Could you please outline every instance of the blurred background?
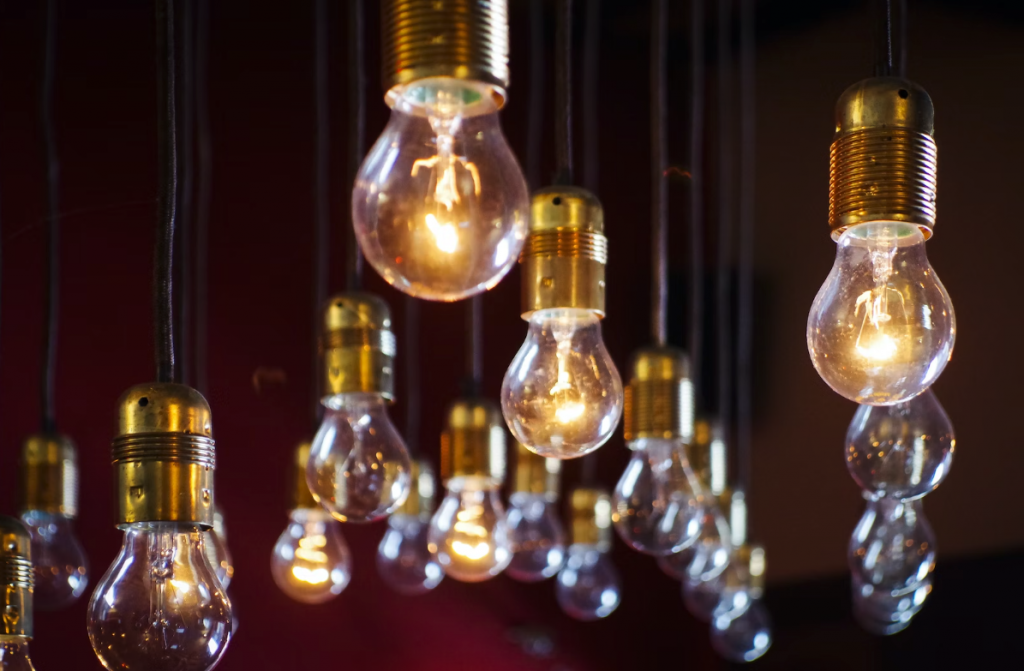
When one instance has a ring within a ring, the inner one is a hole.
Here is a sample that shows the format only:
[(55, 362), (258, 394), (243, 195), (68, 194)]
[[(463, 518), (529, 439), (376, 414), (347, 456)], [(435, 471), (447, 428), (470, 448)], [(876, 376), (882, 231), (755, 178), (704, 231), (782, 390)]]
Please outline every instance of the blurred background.
[[(807, 312), (835, 257), (827, 227), (828, 163), (835, 100), (847, 86), (871, 74), (871, 30), (866, 1), (761, 0), (757, 2), (754, 486), (749, 494), (752, 537), (768, 548), (767, 602), (775, 623), (775, 646), (757, 665), (767, 669), (894, 669), (1002, 663), (1011, 658), (1024, 588), (1024, 506), (1015, 485), (1024, 467), (1016, 423), (1024, 363), (1024, 304), (1015, 289), (1024, 228), (1018, 225), (1024, 139), (1011, 116), (1024, 105), (1014, 74), (1024, 70), (1024, 4), (994, 0), (909, 0), (909, 76), (932, 94), (940, 156), (938, 225), (928, 255), (956, 304), (959, 330), (953, 360), (935, 387), (956, 429), (958, 450), (950, 477), (924, 504), (940, 545), (934, 594), (909, 630), (889, 639), (872, 638), (851, 619), (845, 548), (864, 504), (842, 461), (843, 438), (855, 406), (830, 391), (809, 363), (804, 336)], [(295, 445), (310, 438), (314, 151), (313, 2), (210, 2), (209, 102), (213, 157), (209, 295), (209, 389), (218, 447), (218, 500), (225, 512), (237, 571), (230, 593), (241, 625), (220, 669), (308, 669), (327, 664), (344, 668), (591, 671), (720, 667), (703, 626), (685, 613), (676, 584), (649, 559), (617, 545), (613, 554), (624, 580), (622, 607), (608, 619), (591, 625), (570, 621), (556, 608), (552, 582), (523, 586), (504, 577), (473, 586), (449, 580), (427, 596), (404, 599), (377, 578), (373, 557), (384, 526), (344, 527), (355, 558), (353, 582), (339, 599), (320, 607), (290, 602), (272, 583), (268, 558), (287, 516), (287, 469)], [(91, 561), (93, 586), (120, 548), (121, 533), (114, 528), (109, 450), (117, 398), (127, 387), (153, 378), (150, 295), (157, 181), (154, 28), (151, 4), (121, 0), (58, 3), (55, 121), (61, 172), (62, 274), (57, 396), (58, 428), (78, 443), (82, 476), (79, 533)], [(45, 3), (0, 1), (0, 222), (3, 260), (0, 344), (0, 510), (15, 513), (19, 443), (38, 428), (39, 367), (42, 355), (45, 176), (38, 108)], [(631, 351), (647, 343), (649, 263), (648, 2), (602, 0), (596, 149), (610, 247), (606, 343), (622, 371)], [(401, 429), (404, 398), (422, 394), (421, 450), (435, 461), (445, 406), (458, 395), (463, 368), (465, 304), (422, 304), (420, 337), (423, 389), (407, 390), (399, 358), (399, 398), (392, 414)], [(344, 227), (348, 221), (345, 3), (331, 5), (332, 288), (343, 288)], [(497, 400), (502, 376), (527, 332), (519, 313), (519, 276), (515, 270), (484, 298), (484, 393)], [(39, 668), (99, 669), (86, 636), (84, 599), (65, 612), (37, 614), (33, 656)], [(684, 173), (689, 149), (689, 2), (670, 1), (670, 163)], [(512, 85), (502, 122), (511, 145), (524, 163), (529, 82), (529, 2), (511, 0)], [(671, 179), (671, 335), (682, 345), (686, 328), (688, 181)], [(709, 2), (705, 35), (708, 69), (706, 223), (711, 233), (715, 222), (715, 10)], [(368, 145), (388, 120), (379, 83), (378, 3), (367, 1)], [(610, 490), (629, 459), (620, 433), (598, 452), (599, 478)], [(368, 268), (366, 284), (390, 302), (401, 338), (403, 299)], [(546, 114), (540, 181), (547, 182), (554, 164), (553, 124)], [(547, 56), (544, 111), (553, 108), (551, 53)], [(546, 1), (548, 50), (553, 42), (553, 3)], [(715, 249), (709, 245), (705, 267), (714, 274)], [(578, 478), (578, 464), (567, 465), (566, 482)]]

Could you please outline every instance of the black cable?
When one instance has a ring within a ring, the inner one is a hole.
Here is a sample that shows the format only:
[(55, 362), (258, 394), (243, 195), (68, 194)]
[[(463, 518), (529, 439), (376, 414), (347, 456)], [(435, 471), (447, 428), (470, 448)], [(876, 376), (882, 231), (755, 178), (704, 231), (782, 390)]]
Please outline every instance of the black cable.
[(48, 0), (46, 9), (43, 69), (40, 109), (43, 134), (43, 145), (46, 173), (47, 219), (46, 306), (41, 391), (41, 428), (44, 433), (52, 433), (56, 430), (55, 407), (55, 383), (58, 319), (59, 285), (59, 164), (56, 149), (53, 116), (53, 107), (56, 49), (56, 0)]
[(179, 204), (178, 208), (177, 256), (179, 260), (177, 328), (176, 341), (181, 383), (191, 385), (194, 362), (192, 354), (192, 332), (194, 270), (192, 254), (193, 242), (194, 150), (194, 80), (195, 64), (194, 41), (194, 0), (182, 0), (180, 99), (180, 112), (181, 125)]
[(650, 71), (651, 175), (652, 187), (651, 254), (652, 277), (651, 294), (651, 335), (656, 345), (664, 346), (667, 340), (668, 274), (667, 246), (668, 242), (668, 198), (666, 178), (667, 156), (667, 131), (666, 127), (667, 99), (666, 55), (667, 49), (667, 0), (652, 0), (651, 5)]
[(690, 321), (689, 348), (692, 359), (692, 377), (695, 391), (695, 404), (699, 412), (703, 397), (702, 393), (704, 306), (704, 221), (703, 189), (705, 72), (704, 51), (704, 0), (691, 0), (691, 114), (689, 167), (690, 177), (690, 263), (691, 267), (690, 288)]
[(526, 170), (529, 187), (532, 191), (540, 187), (540, 176), (541, 150), (543, 135), (543, 108), (545, 81), (544, 56), (544, 0), (530, 0), (530, 67), (526, 154)]
[(894, 49), (894, 75), (903, 78), (907, 77), (907, 7), (906, 0), (896, 0), (896, 10), (893, 22), (895, 36), (894, 40), (895, 44)]
[(421, 421), (421, 394), (419, 344), (420, 333), (419, 320), (420, 305), (418, 300), (408, 295), (405, 298), (405, 311), (404, 355), (405, 361), (403, 367), (407, 377), (406, 391), (405, 395), (406, 411), (405, 440), (411, 454), (416, 455), (419, 449), (419, 437)]
[[(364, 158), (365, 119), (366, 115), (365, 37), (363, 4), (362, 0), (349, 0), (349, 142), (350, 158), (348, 180), (348, 193), (353, 188), (358, 171)], [(354, 226), (350, 223), (346, 230), (347, 287), (349, 291), (358, 291), (362, 285), (363, 267), (363, 258), (355, 236)]]
[(893, 75), (893, 61), (892, 0), (874, 0), (874, 23), (875, 35), (874, 46), (875, 50), (874, 77), (887, 77)]
[(718, 339), (719, 417), (727, 446), (731, 444), (732, 430), (733, 379), (732, 356), (732, 300), (730, 266), (732, 248), (734, 163), (732, 152), (733, 114), (731, 90), (732, 83), (731, 22), (730, 0), (718, 0), (718, 137), (719, 141), (718, 228), (717, 307)]
[(599, 121), (598, 117), (599, 105), (598, 99), (601, 14), (601, 0), (589, 0), (586, 4), (585, 28), (583, 50), (582, 81), (583, 169), (583, 186), (592, 193), (597, 193), (599, 186)]
[(177, 165), (176, 93), (175, 84), (174, 0), (156, 0), (156, 22), (158, 113), (157, 119), (158, 133), (159, 188), (158, 199), (158, 221), (154, 249), (154, 327), (157, 382), (177, 382), (174, 339), (173, 262), (176, 219)]
[(465, 355), (466, 376), (464, 382), (463, 395), (469, 398), (478, 397), (482, 391), (483, 363), (483, 334), (482, 295), (478, 294), (467, 301), (466, 322), (467, 345)]
[(212, 147), (210, 130), (208, 91), (209, 35), (209, 2), (201, 1), (198, 5), (195, 52), (195, 99), (197, 163), (197, 191), (194, 236), (194, 257), (195, 265), (193, 295), (193, 360), (195, 388), (203, 394), (207, 394), (208, 368), (208, 235), (212, 188)]
[(312, 389), (312, 419), (315, 430), (319, 426), (323, 411), (319, 378), (316, 372), (319, 366), (319, 337), (323, 310), (327, 297), (329, 278), (329, 268), (328, 264), (330, 211), (329, 176), (330, 137), (329, 132), (329, 32), (328, 5), (327, 0), (315, 0), (314, 7), (315, 117), (315, 142), (314, 191), (315, 210), (314, 223), (312, 298)]
[(557, 0), (555, 60), (555, 105), (556, 173), (554, 182), (558, 185), (571, 185), (574, 181), (572, 121), (572, 0)]

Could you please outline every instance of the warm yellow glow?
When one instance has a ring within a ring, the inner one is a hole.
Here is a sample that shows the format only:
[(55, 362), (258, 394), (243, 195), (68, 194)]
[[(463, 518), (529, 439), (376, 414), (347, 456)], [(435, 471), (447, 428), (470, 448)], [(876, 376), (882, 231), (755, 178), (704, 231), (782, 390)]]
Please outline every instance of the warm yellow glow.
[(437, 249), (448, 254), (454, 253), (459, 247), (459, 238), (457, 225), (449, 221), (455, 209), (462, 201), (458, 186), (458, 169), (466, 171), (472, 180), (474, 196), (479, 197), (481, 192), (480, 176), (475, 164), (453, 154), (454, 139), (448, 135), (439, 135), (437, 141), (439, 155), (414, 161), (411, 174), (414, 178), (421, 169), (432, 170), (434, 186), (433, 195), (426, 200), (427, 209), (435, 210), (424, 214), (424, 221), (428, 229), (434, 237)]
[(329, 561), (326, 553), (321, 550), (326, 546), (327, 540), (324, 534), (314, 534), (299, 539), (298, 543), (299, 547), (295, 551), (295, 558), (303, 560), (315, 564), (325, 564)]
[(425, 218), (427, 226), (430, 231), (434, 236), (435, 240), (435, 244), (440, 251), (451, 254), (457, 250), (459, 238), (457, 229), (453, 224), (447, 223), (443, 224), (439, 223), (434, 215), (428, 213)]
[(585, 410), (584, 404), (577, 402), (571, 402), (559, 406), (556, 410), (555, 415), (557, 420), (563, 424), (569, 423), (578, 419), (582, 416)]
[(883, 334), (876, 338), (867, 346), (862, 345), (859, 341), (856, 346), (857, 352), (866, 358), (876, 361), (886, 361), (892, 359), (896, 353), (898, 348), (894, 340), (887, 335)]
[(318, 567), (312, 569), (302, 566), (293, 566), (291, 570), (292, 575), (298, 580), (313, 585), (319, 585), (328, 581), (330, 574), (326, 568)]
[(471, 544), (460, 541), (452, 541), (451, 548), (454, 553), (460, 556), (474, 561), (482, 559), (490, 553), (490, 544), (482, 541), (475, 544)]
[[(898, 341), (884, 331), (894, 326), (890, 308), (889, 294), (895, 294), (899, 308), (905, 310), (902, 294), (883, 285), (875, 289), (866, 291), (858, 296), (855, 307), (855, 316), (860, 314), (862, 308), (864, 313), (855, 348), (860, 355), (871, 360), (881, 362), (888, 361), (895, 357), (899, 349)], [(888, 274), (880, 271), (881, 276), (887, 280)]]
[(557, 344), (556, 354), (558, 369), (556, 381), (550, 390), (550, 395), (554, 397), (556, 402), (555, 417), (559, 423), (564, 424), (570, 423), (580, 418), (585, 413), (585, 404), (571, 397), (578, 396), (574, 387), (566, 362), (571, 353), (571, 341), (568, 337), (559, 338), (556, 334)]

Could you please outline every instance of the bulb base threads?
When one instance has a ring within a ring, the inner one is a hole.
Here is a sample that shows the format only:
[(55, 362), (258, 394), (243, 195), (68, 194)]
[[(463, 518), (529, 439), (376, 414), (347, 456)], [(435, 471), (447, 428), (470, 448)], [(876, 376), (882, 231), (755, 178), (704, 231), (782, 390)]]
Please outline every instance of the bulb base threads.
[(375, 393), (390, 401), (394, 399), (393, 363), (396, 352), (396, 340), (391, 328), (390, 309), (383, 300), (370, 294), (348, 293), (338, 295), (331, 299), (325, 309), (320, 345), (322, 357), (322, 385), (324, 398), (344, 393)]
[(627, 442), (642, 438), (679, 439), (688, 444), (692, 441), (694, 426), (694, 401), (689, 359), (682, 350), (666, 347), (653, 347), (640, 350), (633, 355), (632, 377), (625, 391), (623, 420), (624, 437)]
[(573, 544), (593, 545), (603, 552), (610, 550), (612, 543), (612, 513), (611, 498), (607, 491), (597, 488), (581, 487), (573, 490), (571, 497), (571, 538)]
[(481, 82), (490, 85), (499, 104), (503, 103), (509, 83), (509, 28), (507, 0), (385, 0), (381, 3), (382, 49), (382, 83), (385, 91), (423, 79), (442, 77)]
[(37, 434), (28, 437), (23, 444), (20, 476), (21, 492), (20, 508), (24, 511), (34, 510), (73, 518), (77, 516), (79, 477), (77, 451), (73, 442), (65, 436), (57, 434)]
[(29, 638), (33, 637), (33, 567), (31, 559), (31, 544), (29, 532), (21, 522), (14, 518), (0, 515), (0, 614), (0, 636), (9, 636)]
[(198, 391), (185, 385), (170, 383), (147, 383), (130, 388), (119, 400), (118, 435), (112, 440), (112, 454), (119, 527), (144, 522), (178, 522), (195, 524), (205, 529), (212, 528), (214, 519), (214, 472), (216, 463), (210, 406)]
[(404, 503), (399, 507), (395, 514), (405, 515), (412, 517), (422, 517), (431, 515), (434, 510), (436, 488), (433, 469), (429, 463), (421, 459), (411, 461), (410, 473), (412, 488)]
[(596, 197), (584, 189), (563, 186), (545, 188), (535, 193), (532, 200), (530, 229), (521, 257), (523, 269), (522, 292), (522, 317), (527, 320), (535, 311), (554, 308), (591, 310), (602, 318), (605, 313), (605, 267), (607, 262), (608, 242), (604, 234), (603, 208)]
[(838, 101), (836, 109), (836, 133), (830, 154), (830, 193), (829, 226), (836, 241), (849, 226), (876, 221), (892, 221), (916, 224), (927, 238), (931, 236), (936, 219), (937, 148), (934, 139), (934, 109), (931, 99), (922, 88), (910, 81), (894, 77), (876, 77), (859, 82), (845, 91)]
[(440, 467), (441, 478), (445, 482), (453, 478), (466, 477), (481, 477), (488, 478), (500, 484), (504, 481), (506, 470), (506, 428), (501, 412), (496, 404), (482, 399), (460, 399), (449, 408), (446, 426), (441, 436)]
[(545, 458), (531, 451), (523, 444), (516, 441), (516, 454), (515, 477), (513, 485), (513, 492), (543, 495), (552, 500), (557, 499), (560, 489), (561, 460), (553, 458)]

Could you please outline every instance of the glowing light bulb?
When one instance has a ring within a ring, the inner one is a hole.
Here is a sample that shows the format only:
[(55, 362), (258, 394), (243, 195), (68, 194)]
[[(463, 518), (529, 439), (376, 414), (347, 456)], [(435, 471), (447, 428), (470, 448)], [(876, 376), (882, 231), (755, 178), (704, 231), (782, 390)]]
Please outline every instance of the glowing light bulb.
[(324, 511), (314, 508), (296, 508), (290, 513), (288, 526), (279, 538), (273, 550), (271, 561), (271, 571), (277, 586), (290, 598), (304, 603), (317, 604), (333, 599), (347, 587), (351, 576), (351, 559), (349, 550), (342, 536), (340, 526)]
[(575, 543), (570, 546), (565, 565), (557, 575), (556, 597), (563, 612), (575, 619), (582, 621), (592, 621), (608, 617), (617, 609), (621, 600), (621, 581), (617, 570), (607, 554), (598, 545)]
[(508, 513), (508, 526), (513, 555), (507, 570), (509, 576), (521, 582), (536, 582), (555, 576), (561, 569), (566, 557), (566, 544), (565, 533), (557, 514), (554, 498), (547, 495), (527, 492), (514, 492), (510, 498), (510, 507)]
[(309, 489), (315, 499), (336, 519), (346, 522), (372, 522), (389, 515), (405, 501), (410, 489), (410, 459), (406, 446), (386, 413), (386, 400), (379, 394), (365, 393), (335, 394), (324, 401), (326, 409), (323, 421), (313, 441), (306, 473)]
[(647, 554), (662, 556), (680, 552), (695, 543), (700, 535), (704, 513), (703, 497), (699, 485), (688, 464), (681, 441), (649, 438), (640, 438), (629, 442), (633, 455), (617, 485), (612, 499), (613, 511), (612, 520), (620, 538), (634, 549)]
[(436, 553), (445, 574), (459, 581), (472, 582), (487, 580), (501, 573), (511, 563), (512, 551), (506, 516), (499, 494), (500, 484), (491, 478), (479, 476), (452, 477), (448, 482), (446, 494), (431, 521), (428, 539), (430, 550)]
[(748, 590), (742, 589), (729, 594), (715, 613), (711, 622), (710, 637), (712, 646), (719, 655), (729, 661), (742, 663), (756, 660), (767, 652), (772, 642), (771, 624), (769, 614), (759, 599), (753, 597)]
[(912, 619), (922, 608), (932, 589), (931, 577), (920, 582), (911, 590), (903, 590), (903, 593), (895, 596), (891, 593), (875, 589), (872, 585), (863, 583), (855, 577), (853, 581), (853, 612), (855, 620), (867, 631), (872, 634), (888, 636), (904, 630), (910, 625)]
[(0, 625), (0, 669), (7, 671), (34, 671), (29, 651), (29, 642), (34, 635), (33, 608), (33, 580), (32, 543), (28, 529), (20, 522), (12, 517), (0, 515), (0, 611), (3, 615)]
[(88, 610), (88, 633), (94, 650), (104, 667), (110, 670), (141, 669), (148, 671), (205, 671), (216, 666), (233, 636), (231, 605), (207, 558), (203, 532), (198, 525), (172, 522), (149, 522), (127, 525), (121, 551), (95, 589)]
[(815, 368), (830, 387), (842, 396), (861, 404), (890, 405), (909, 400), (927, 389), (939, 376), (950, 358), (955, 338), (955, 316), (950, 298), (926, 257), (924, 236), (917, 225), (888, 221), (852, 225), (839, 237), (836, 261), (831, 272), (815, 298), (807, 322), (807, 344)]
[[(698, 583), (711, 581), (722, 573), (728, 565), (731, 551), (730, 532), (728, 522), (718, 505), (710, 504), (705, 507), (701, 525), (700, 535), (695, 543), (685, 550), (657, 558), (658, 565), (664, 573), (677, 580)], [(711, 605), (700, 610), (709, 614), (704, 620), (708, 621)]]
[(214, 527), (206, 532), (205, 544), (208, 558), (213, 569), (224, 590), (228, 589), (234, 574), (234, 565), (227, 541), (227, 532), (223, 514), (218, 507), (214, 514)]
[(909, 401), (886, 407), (860, 405), (847, 431), (845, 457), (850, 474), (861, 488), (871, 496), (905, 500), (920, 498), (936, 488), (948, 474), (955, 450), (955, 439), (951, 423), (933, 391), (930, 389)]
[(430, 516), (432, 511), (435, 485), (433, 473), (424, 461), (413, 462), (414, 479), (414, 490), (403, 506), (388, 519), (388, 527), (379, 545), (376, 559), (378, 572), (383, 581), (398, 593), (409, 596), (425, 593), (433, 589), (443, 580), (444, 572), (434, 552), (430, 549), (428, 539)]
[(511, 431), (518, 440), (539, 455), (562, 459), (578, 457), (596, 450), (610, 438), (618, 424), (623, 408), (623, 388), (621, 378), (601, 338), (600, 318), (591, 310), (556, 308), (535, 311), (530, 317), (528, 335), (505, 375), (502, 387), (502, 410)]
[(899, 597), (916, 590), (934, 569), (936, 550), (935, 536), (923, 513), (921, 501), (915, 500), (903, 502), (884, 498), (868, 502), (865, 512), (851, 537), (848, 556), (852, 574), (857, 584), (869, 586), (884, 595)]
[(39, 610), (52, 610), (64, 607), (75, 601), (84, 593), (89, 582), (87, 558), (73, 530), (72, 519), (67, 515), (34, 510), (22, 512), (21, 518), (31, 534), (33, 564), (35, 577), (34, 601)]
[(492, 288), (506, 275), (518, 258), (526, 236), (529, 202), (525, 181), (498, 123), (498, 105), (489, 86), (475, 82), (442, 77), (420, 80), (391, 90), (387, 98), (392, 107), (391, 119), (360, 168), (352, 196), (353, 221), (360, 246), (368, 261), (388, 283), (411, 295), (429, 300), (456, 301)]

